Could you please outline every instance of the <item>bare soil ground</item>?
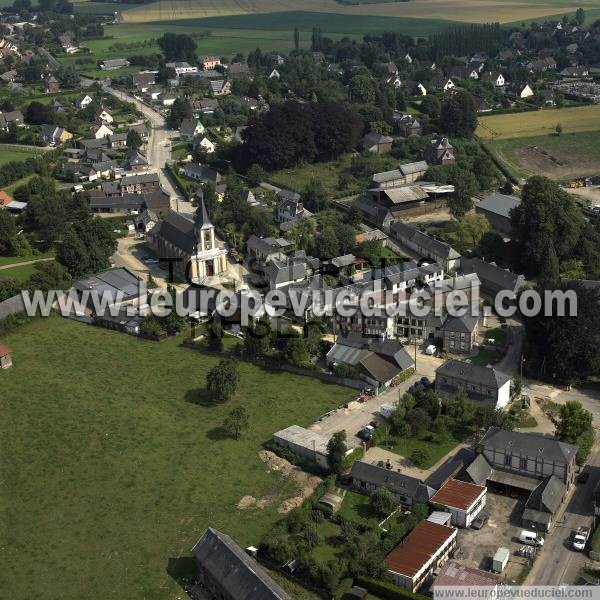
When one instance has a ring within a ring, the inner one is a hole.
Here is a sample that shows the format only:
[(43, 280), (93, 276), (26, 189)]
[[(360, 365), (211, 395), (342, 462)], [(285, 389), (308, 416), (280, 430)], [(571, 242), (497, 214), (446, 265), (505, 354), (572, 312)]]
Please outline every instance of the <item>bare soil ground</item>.
[(239, 502), (237, 506), (240, 510), (255, 509), (262, 509), (273, 504), (277, 499), (286, 479), (291, 478), (297, 486), (297, 491), (296, 495), (282, 502), (277, 511), (284, 514), (301, 505), (303, 501), (311, 495), (322, 480), (321, 478), (307, 473), (270, 451), (263, 450), (258, 453), (260, 458), (267, 466), (268, 470), (273, 471), (279, 471), (282, 475), (281, 480), (271, 488), (268, 491), (264, 496), (258, 499), (252, 496), (244, 496)]
[(567, 150), (554, 150), (550, 151), (543, 148), (543, 146), (526, 146), (515, 151), (514, 154), (522, 168), (530, 172), (550, 177), (553, 179), (558, 179), (575, 176), (584, 172), (592, 172), (600, 170), (600, 160), (580, 154), (571, 152)]

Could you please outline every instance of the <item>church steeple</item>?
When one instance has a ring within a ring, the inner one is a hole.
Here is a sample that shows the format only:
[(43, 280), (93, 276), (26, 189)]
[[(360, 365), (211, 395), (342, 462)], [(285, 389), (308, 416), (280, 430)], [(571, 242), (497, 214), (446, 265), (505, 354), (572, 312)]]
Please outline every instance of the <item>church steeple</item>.
[(198, 207), (196, 213), (195, 224), (195, 228), (197, 231), (212, 228), (213, 226), (208, 216), (204, 200), (204, 196), (201, 188), (198, 193)]

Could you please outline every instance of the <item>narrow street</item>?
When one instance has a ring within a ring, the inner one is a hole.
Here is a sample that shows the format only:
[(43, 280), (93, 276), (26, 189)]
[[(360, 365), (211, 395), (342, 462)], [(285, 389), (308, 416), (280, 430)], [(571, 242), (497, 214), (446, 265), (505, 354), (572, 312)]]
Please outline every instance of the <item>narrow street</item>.
[(179, 193), (165, 170), (165, 166), (171, 158), (171, 140), (177, 133), (167, 128), (165, 117), (160, 113), (131, 95), (104, 84), (103, 91), (113, 95), (123, 101), (133, 103), (149, 122), (151, 129), (146, 150), (146, 155), (149, 165), (159, 173), (161, 185), (171, 198), (171, 208), (179, 212), (195, 212), (190, 203), (184, 201), (183, 196)]

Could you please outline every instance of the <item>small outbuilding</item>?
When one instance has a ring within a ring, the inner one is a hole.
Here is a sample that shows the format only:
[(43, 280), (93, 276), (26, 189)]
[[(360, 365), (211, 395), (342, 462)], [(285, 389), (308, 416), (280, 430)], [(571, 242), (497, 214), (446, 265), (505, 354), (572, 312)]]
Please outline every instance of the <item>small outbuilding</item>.
[(432, 503), (442, 505), (452, 516), (452, 524), (459, 527), (469, 527), (472, 522), (482, 510), (485, 506), (487, 489), (485, 486), (465, 482), (454, 479), (450, 479), (437, 491), (431, 499)]
[(12, 350), (8, 346), (0, 344), (0, 369), (7, 369), (13, 365), (12, 360)]

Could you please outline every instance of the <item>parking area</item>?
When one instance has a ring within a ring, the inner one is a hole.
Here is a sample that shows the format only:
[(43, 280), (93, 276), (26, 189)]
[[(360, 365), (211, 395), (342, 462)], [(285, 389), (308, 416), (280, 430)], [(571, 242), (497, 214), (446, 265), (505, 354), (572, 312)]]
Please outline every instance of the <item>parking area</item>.
[(508, 496), (488, 492), (484, 513), (488, 516), (488, 520), (481, 530), (469, 529), (458, 529), (458, 543), (459, 549), (455, 558), (458, 562), (468, 566), (490, 571), (493, 556), (500, 547), (506, 547), (510, 552), (510, 560), (501, 576), (503, 581), (508, 584), (513, 583), (527, 564), (527, 559), (517, 554), (518, 550), (524, 545), (517, 540), (523, 528), (521, 522), (524, 500), (512, 498)]
[(420, 353), (417, 358), (416, 373), (406, 381), (395, 387), (388, 389), (378, 396), (369, 397), (365, 402), (351, 402), (346, 406), (331, 412), (325, 417), (311, 425), (309, 428), (326, 436), (330, 436), (337, 431), (345, 430), (347, 435), (347, 443), (350, 448), (360, 446), (362, 442), (355, 434), (374, 419), (379, 422), (382, 420), (378, 413), (381, 404), (395, 404), (401, 395), (405, 393), (411, 385), (419, 381), (421, 377), (428, 377), (432, 382), (435, 378), (435, 370), (443, 363), (441, 359)]

